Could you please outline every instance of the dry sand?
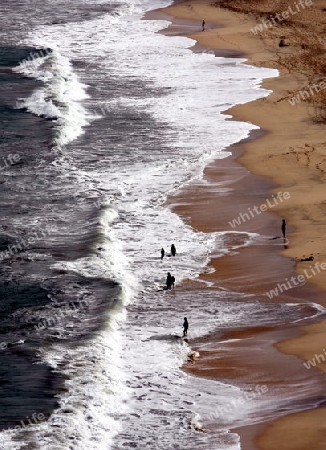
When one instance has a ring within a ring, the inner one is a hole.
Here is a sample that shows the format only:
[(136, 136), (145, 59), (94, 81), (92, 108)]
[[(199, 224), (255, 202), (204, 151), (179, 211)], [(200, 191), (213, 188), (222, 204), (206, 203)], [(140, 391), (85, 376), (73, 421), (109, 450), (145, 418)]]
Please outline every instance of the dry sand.
[[(188, 35), (209, 48), (220, 48), (244, 52), (248, 59), (248, 63), (281, 69), (280, 77), (263, 81), (263, 87), (274, 91), (269, 97), (232, 108), (226, 112), (231, 114), (237, 119), (258, 125), (269, 133), (261, 138), (244, 145), (245, 151), (238, 161), (254, 174), (267, 177), (275, 181), (275, 187), (270, 193), (275, 195), (282, 190), (290, 193), (290, 199), (277, 205), (272, 211), (287, 219), (288, 224), (292, 226), (292, 231), (290, 236), (291, 244), (283, 255), (298, 259), (313, 255), (314, 262), (326, 262), (326, 195), (324, 191), (324, 183), (326, 179), (326, 140), (325, 123), (315, 121), (317, 111), (313, 104), (304, 102), (292, 106), (288, 100), (311, 80), (302, 73), (288, 72), (278, 61), (282, 52), (286, 55), (292, 51), (297, 51), (297, 46), (280, 49), (278, 45), (279, 40), (275, 35), (282, 36), (286, 33), (283, 26), (281, 30), (267, 30), (263, 41), (250, 31), (259, 22), (241, 14), (214, 7), (209, 3), (194, 0), (184, 2), (164, 9), (173, 16), (191, 19), (203, 17), (207, 22), (222, 24), (224, 28), (213, 29)], [(322, 271), (309, 281), (326, 291), (326, 271)], [(302, 274), (307, 265), (298, 263), (296, 270)], [(321, 6), (314, 7), (320, 11)], [(326, 5), (325, 1), (318, 4)]]
[[(172, 25), (164, 32), (168, 34), (187, 34), (201, 45), (220, 50), (222, 55), (225, 50), (245, 55), (249, 64), (280, 69), (280, 77), (263, 81), (263, 87), (274, 91), (269, 97), (235, 107), (226, 112), (238, 119), (259, 125), (265, 132), (233, 147), (233, 156), (208, 166), (205, 171), (205, 183), (194, 183), (170, 201), (172, 207), (199, 231), (213, 231), (229, 229), (226, 224), (249, 206), (260, 204), (268, 197), (279, 192), (289, 192), (291, 198), (277, 204), (272, 210), (243, 225), (243, 230), (267, 234), (280, 229), (281, 217), (287, 220), (289, 244), (282, 247), (247, 248), (232, 256), (211, 260), (216, 272), (212, 275), (203, 275), (220, 286), (239, 288), (243, 291), (262, 294), (279, 282), (295, 273), (308, 278), (308, 286), (295, 293), (288, 291), (276, 301), (286, 301), (293, 295), (299, 301), (309, 300), (325, 305), (326, 271), (316, 269), (315, 263), (326, 263), (326, 195), (323, 188), (326, 177), (325, 90), (293, 105), (288, 100), (316, 82), (319, 87), (325, 67), (323, 62), (325, 43), (326, 1), (317, 0), (310, 6), (272, 27), (265, 27), (256, 36), (251, 30), (258, 24), (294, 6), (294, 2), (286, 0), (236, 0), (212, 3), (198, 0), (180, 2), (160, 12), (175, 17)], [(282, 417), (266, 426), (240, 430), (243, 449), (284, 450), (326, 449), (325, 407)], [(264, 371), (270, 373), (274, 383), (281, 382), (288, 356), (297, 368), (313, 378), (318, 370), (302, 369), (302, 362), (294, 363), (294, 355), (306, 361), (323, 352), (326, 335), (326, 320), (316, 324), (303, 327), (299, 336), (292, 330), (238, 330), (234, 332), (238, 338), (249, 332), (256, 336), (256, 347), (262, 340), (267, 354), (274, 357), (264, 360)], [(217, 348), (214, 356), (202, 354), (200, 360), (187, 370), (195, 374), (205, 376), (250, 378), (256, 373), (262, 373), (258, 357), (253, 356), (250, 366), (241, 357), (236, 361), (228, 360), (219, 355), (218, 364), (214, 365)], [(232, 192), (226, 196), (216, 194), (216, 179), (231, 179)], [(288, 46), (281, 48), (277, 45), (282, 37)], [(313, 262), (299, 260), (311, 255), (315, 258)], [(206, 22), (206, 32), (200, 31), (203, 18)], [(317, 367), (325, 373), (326, 364), (320, 363)]]

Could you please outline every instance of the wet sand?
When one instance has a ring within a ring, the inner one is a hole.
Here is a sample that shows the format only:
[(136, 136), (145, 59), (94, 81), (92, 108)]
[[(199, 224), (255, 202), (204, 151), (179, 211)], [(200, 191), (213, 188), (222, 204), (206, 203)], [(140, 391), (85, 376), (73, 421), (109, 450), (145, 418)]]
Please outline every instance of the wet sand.
[[(253, 17), (219, 8), (198, 0), (178, 3), (158, 13), (171, 15), (172, 25), (163, 33), (188, 35), (199, 42), (195, 47), (206, 46), (224, 54), (229, 51), (238, 56), (245, 52), (248, 63), (280, 69), (280, 77), (264, 81), (263, 87), (274, 91), (269, 97), (235, 107), (228, 111), (236, 119), (248, 121), (261, 126), (261, 132), (252, 133), (249, 139), (230, 148), (233, 156), (211, 163), (205, 170), (203, 180), (194, 182), (169, 200), (171, 207), (198, 231), (234, 231), (229, 222), (255, 205), (259, 205), (279, 192), (289, 192), (290, 196), (286, 202), (279, 202), (273, 208), (237, 226), (235, 230), (261, 234), (260, 244), (239, 249), (227, 256), (212, 259), (210, 264), (216, 269), (214, 273), (201, 276), (217, 286), (266, 297), (266, 292), (277, 284), (294, 275), (303, 274), (311, 267), (311, 262), (298, 262), (297, 260), (314, 254), (313, 264), (326, 262), (326, 255), (323, 189), (325, 160), (323, 156), (324, 140), (324, 125), (313, 119), (312, 105), (303, 102), (293, 107), (288, 101), (289, 93), (296, 92), (306, 78), (306, 74), (286, 71), (279, 63), (280, 59), (277, 36), (278, 30), (267, 31), (263, 39), (253, 35), (249, 30), (258, 23)], [(283, 383), (291, 390), (291, 383), (296, 377), (314, 383), (316, 398), (303, 397), (301, 406), (296, 405), (281, 413), (286, 416), (266, 424), (244, 427), (237, 430), (241, 437), (241, 448), (247, 450), (264, 449), (300, 450), (324, 448), (323, 437), (325, 407), (323, 409), (325, 383), (323, 374), (315, 368), (308, 370), (304, 367), (302, 359), (307, 360), (317, 353), (321, 353), (326, 332), (326, 320), (315, 325), (280, 327), (264, 329), (231, 330), (227, 333), (208, 336), (208, 340), (190, 339), (190, 345), (201, 354), (199, 359), (184, 369), (195, 375), (241, 382), (243, 386), (266, 382), (273, 386)], [(325, 304), (326, 277), (322, 271), (311, 277), (305, 285), (285, 292), (272, 301)], [(280, 225), (282, 216), (288, 221), (287, 235), (289, 241), (283, 242)], [(238, 341), (231, 344), (225, 343), (227, 351), (220, 350), (230, 334)], [(296, 409), (313, 408), (318, 404), (318, 408), (292, 414)], [(201, 19), (206, 21), (206, 32), (201, 32)], [(238, 243), (234, 237), (229, 242), (230, 248)], [(284, 48), (285, 52), (295, 52), (296, 48)], [(320, 364), (320, 369), (326, 371), (326, 365)], [(259, 350), (264, 347), (264, 358)], [(193, 30), (197, 19), (197, 31)]]

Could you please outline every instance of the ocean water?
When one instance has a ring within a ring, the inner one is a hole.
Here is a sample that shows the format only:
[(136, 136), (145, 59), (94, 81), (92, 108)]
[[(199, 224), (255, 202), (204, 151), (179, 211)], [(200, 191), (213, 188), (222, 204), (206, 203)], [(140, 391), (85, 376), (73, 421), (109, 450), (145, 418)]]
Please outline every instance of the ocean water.
[[(214, 290), (207, 285), (184, 292), (162, 290), (168, 270), (175, 274), (177, 286), (206, 272), (211, 253), (224, 255), (232, 250), (225, 244), (224, 233), (198, 233), (166, 206), (167, 197), (202, 175), (203, 168), (212, 160), (227, 157), (227, 146), (248, 136), (255, 125), (232, 121), (222, 112), (231, 106), (268, 95), (260, 86), (262, 79), (277, 75), (276, 70), (248, 67), (241, 59), (216, 57), (209, 51), (193, 54), (189, 48), (195, 43), (184, 37), (168, 37), (159, 33), (169, 22), (141, 19), (147, 11), (170, 4), (162, 0), (112, 2), (72, 0), (67, 2), (34, 0), (26, 2), (1, 1), (0, 10), (1, 47), (0, 51), (1, 193), (0, 243), (1, 273), (1, 336), (0, 409), (1, 449), (184, 449), (240, 449), (239, 438), (232, 428), (273, 418), (275, 409), (306, 397), (309, 386), (304, 390), (300, 381), (290, 394), (271, 393), (249, 400), (241, 386), (207, 378), (198, 380), (179, 369), (191, 353), (191, 345), (180, 338), (184, 312), (191, 318), (190, 338), (199, 338), (229, 326), (282, 324), (285, 319), (290, 323), (321, 312), (290, 303), (279, 306), (245, 294)], [(168, 251), (173, 241), (177, 248), (177, 257), (160, 258), (161, 246)], [(244, 233), (240, 246), (250, 245), (258, 236)], [(238, 398), (243, 398), (242, 407), (224, 409)]]

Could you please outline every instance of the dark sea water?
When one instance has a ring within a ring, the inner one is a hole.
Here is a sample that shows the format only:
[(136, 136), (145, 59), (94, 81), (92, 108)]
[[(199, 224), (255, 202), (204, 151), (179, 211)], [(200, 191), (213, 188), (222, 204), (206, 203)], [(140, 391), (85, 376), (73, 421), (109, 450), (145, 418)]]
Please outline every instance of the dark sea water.
[[(239, 449), (239, 439), (232, 427), (272, 417), (274, 409), (294, 396), (275, 393), (233, 410), (215, 434), (195, 432), (201, 422), (210, 423), (218, 408), (245, 394), (240, 387), (208, 379), (198, 380), (179, 370), (191, 349), (180, 337), (183, 315), (187, 312), (196, 338), (229, 326), (248, 324), (248, 316), (257, 324), (282, 324), (285, 316), (292, 322), (317, 313), (313, 306), (306, 308), (288, 302), (280, 308), (264, 299), (248, 298), (243, 294), (211, 289), (209, 285), (179, 295), (162, 291), (167, 271), (173, 271), (177, 285), (205, 271), (211, 253), (226, 254), (261, 238), (253, 233), (241, 233), (234, 248), (227, 245), (230, 230), (220, 233), (198, 233), (165, 206), (165, 199), (195, 178), (200, 178), (204, 167), (210, 160), (226, 157), (226, 146), (247, 136), (254, 126), (229, 120), (220, 113), (231, 105), (267, 95), (259, 86), (262, 78), (273, 75), (276, 71), (248, 67), (239, 59), (215, 58), (212, 52), (191, 53), (189, 39), (158, 34), (167, 22), (140, 20), (146, 11), (165, 5), (163, 1), (113, 2), (89, 0), (51, 1), (2, 1), (0, 7), (0, 359), (0, 449), (184, 449)], [(172, 241), (177, 245), (177, 257), (159, 258), (161, 246), (165, 247), (168, 256)], [(217, 195), (227, 191), (227, 186), (217, 186)], [(295, 394), (302, 399), (306, 394), (298, 389)]]
[[(33, 441), (32, 433), (26, 431), (25, 425), (47, 419), (55, 408), (59, 407), (58, 394), (66, 391), (65, 383), (68, 377), (60, 370), (56, 370), (41, 358), (40, 351), (59, 343), (64, 346), (73, 347), (88, 341), (105, 326), (105, 314), (119, 297), (121, 290), (117, 282), (99, 277), (90, 278), (53, 266), (63, 261), (73, 260), (88, 254), (100, 233), (99, 229), (97, 197), (92, 192), (92, 201), (87, 200), (88, 194), (85, 189), (79, 195), (83, 205), (75, 201), (78, 183), (74, 174), (64, 173), (56, 164), (63, 149), (55, 145), (59, 132), (55, 123), (43, 114), (32, 114), (25, 108), (18, 108), (19, 102), (44, 86), (43, 81), (12, 71), (24, 60), (33, 60), (33, 55), (52, 53), (49, 49), (18, 44), (27, 32), (40, 23), (47, 23), (52, 14), (56, 21), (77, 21), (82, 11), (69, 11), (61, 5), (45, 5), (41, 2), (19, 2), (14, 5), (9, 2), (1, 2), (0, 94), (1, 158), (0, 164), (1, 214), (0, 220), (1, 278), (0, 284), (1, 316), (0, 426), (2, 430), (19, 426), (18, 441), (25, 441), (25, 435), (29, 434), (28, 440)], [(86, 17), (96, 17), (99, 13), (95, 7)], [(3, 448), (11, 448), (9, 443)]]

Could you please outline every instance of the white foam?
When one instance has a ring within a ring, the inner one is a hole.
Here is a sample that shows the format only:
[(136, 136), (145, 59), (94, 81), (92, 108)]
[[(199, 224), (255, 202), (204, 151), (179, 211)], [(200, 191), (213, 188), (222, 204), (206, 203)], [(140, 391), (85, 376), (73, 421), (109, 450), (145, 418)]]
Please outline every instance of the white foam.
[(83, 133), (83, 128), (89, 124), (88, 118), (89, 116), (85, 108), (81, 105), (81, 101), (87, 98), (86, 89), (85, 85), (79, 82), (77, 75), (75, 74), (68, 58), (64, 56), (54, 47), (51, 53), (49, 51), (45, 56), (41, 56), (46, 52), (39, 53), (40, 56), (33, 59), (24, 61), (17, 67), (14, 70), (41, 81), (45, 84), (43, 87), (35, 90), (29, 98), (21, 99), (17, 106), (19, 108), (25, 108), (32, 113), (53, 120), (58, 128), (58, 132), (55, 142), (58, 145), (62, 146), (70, 142), (75, 139)]

